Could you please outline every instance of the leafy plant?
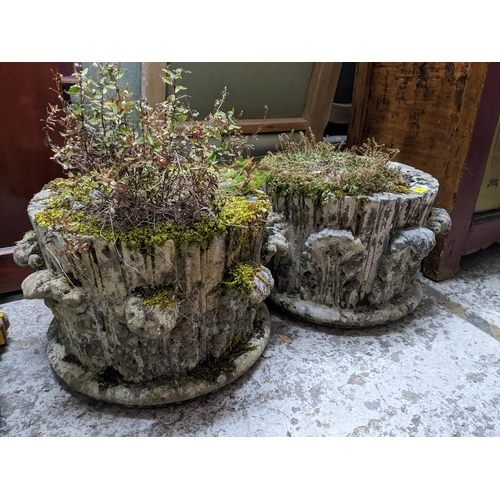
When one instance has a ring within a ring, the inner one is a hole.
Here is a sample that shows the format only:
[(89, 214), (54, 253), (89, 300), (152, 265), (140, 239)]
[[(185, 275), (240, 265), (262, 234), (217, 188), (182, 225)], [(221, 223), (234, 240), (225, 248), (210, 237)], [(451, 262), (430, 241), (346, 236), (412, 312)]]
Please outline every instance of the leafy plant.
[[(197, 113), (190, 109), (182, 92), (187, 89), (180, 84), (184, 70), (167, 68), (161, 78), (172, 89), (165, 101), (153, 105), (144, 100), (134, 100), (126, 85), (120, 83), (125, 73), (118, 63), (95, 63), (89, 70), (78, 63), (75, 67), (76, 84), (69, 89), (70, 101), (63, 99), (60, 80), (57, 76), (59, 104), (49, 106), (45, 127), (54, 160), (61, 164), (68, 177), (76, 177), (80, 181), (71, 185), (72, 195), (68, 197), (63, 207), (69, 212), (77, 210), (99, 220), (103, 229), (122, 230), (135, 227), (162, 225), (166, 223), (189, 224), (215, 219), (224, 205), (224, 183), (221, 178), (229, 179), (228, 190), (234, 192), (234, 170), (230, 177), (220, 165), (230, 169), (241, 157), (245, 142), (240, 136), (233, 110), (224, 113), (222, 108), (228, 92), (224, 89), (214, 106), (214, 111), (202, 121), (196, 121)], [(62, 141), (55, 136), (59, 131)]]
[(331, 194), (338, 197), (351, 196), (365, 196), (380, 192), (408, 193), (409, 189), (403, 177), (398, 169), (390, 166), (389, 162), (400, 152), (395, 149), (388, 149), (372, 140), (360, 147), (345, 149), (340, 145), (335, 145), (325, 142), (315, 142), (314, 137), (308, 138), (304, 133), (300, 133), (298, 142), (286, 134), (280, 135), (280, 146), (282, 150), (277, 153), (269, 154), (260, 162), (259, 171), (263, 173), (269, 191), (287, 196), (297, 194), (308, 196), (320, 195), (325, 202)]

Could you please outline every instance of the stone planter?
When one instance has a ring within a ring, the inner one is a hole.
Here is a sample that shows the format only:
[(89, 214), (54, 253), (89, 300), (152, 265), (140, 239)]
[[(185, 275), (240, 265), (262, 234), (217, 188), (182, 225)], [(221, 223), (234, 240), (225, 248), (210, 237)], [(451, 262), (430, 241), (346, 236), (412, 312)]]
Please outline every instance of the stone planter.
[(430, 175), (406, 165), (393, 162), (393, 166), (400, 168), (411, 190), (411, 194), (396, 194), (382, 193), (367, 197), (352, 197), (336, 198), (333, 194), (325, 205), (319, 201), (298, 196), (287, 198), (272, 196), (273, 212), (268, 220), (262, 258), (262, 262), (269, 267), (276, 282), (270, 298), (279, 308), (304, 320), (319, 324), (350, 328), (380, 325), (401, 318), (416, 308), (422, 297), (422, 290), (418, 275), (422, 260), (435, 245), (435, 234), (449, 231), (451, 220), (445, 210), (431, 208), (438, 191), (438, 181)]
[[(29, 206), (28, 213), (34, 229), (17, 246), (14, 257), (18, 265), (30, 265), (38, 270), (22, 283), (25, 299), (43, 298), (55, 316), (48, 333), (48, 356), (55, 373), (74, 389), (97, 399), (130, 406), (154, 406), (189, 399), (216, 390), (240, 376), (257, 360), (267, 344), (270, 331), (270, 319), (264, 300), (271, 291), (273, 280), (268, 270), (256, 264), (248, 294), (224, 285), (225, 273), (239, 262), (258, 262), (263, 234), (263, 227), (257, 230), (243, 229), (214, 236), (211, 240), (192, 245), (177, 245), (170, 240), (148, 252), (132, 250), (120, 240), (110, 241), (92, 236), (81, 236), (78, 243), (87, 249), (78, 252), (68, 246), (64, 233), (52, 227), (45, 228), (35, 222), (35, 215), (46, 207), (51, 194), (47, 189), (34, 197)], [(234, 362), (231, 369), (224, 368), (221, 363), (230, 359)]]

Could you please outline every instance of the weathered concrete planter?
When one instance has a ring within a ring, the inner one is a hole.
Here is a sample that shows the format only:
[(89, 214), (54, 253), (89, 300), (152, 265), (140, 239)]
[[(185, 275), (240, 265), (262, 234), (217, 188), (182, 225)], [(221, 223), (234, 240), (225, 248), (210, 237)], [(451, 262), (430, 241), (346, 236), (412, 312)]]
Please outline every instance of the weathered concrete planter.
[[(80, 241), (88, 244), (88, 250), (77, 253), (69, 251), (62, 232), (53, 228), (44, 228), (36, 223), (35, 214), (47, 207), (50, 191), (45, 190), (34, 196), (27, 210), (34, 229), (17, 246), (15, 257), (17, 263), (41, 269), (27, 278), (22, 285), (24, 296), (29, 299), (42, 298), (54, 314), (54, 321), (49, 330), (48, 357), (55, 372), (71, 387), (89, 396), (109, 402), (133, 406), (153, 406), (189, 399), (215, 390), (239, 377), (257, 360), (267, 344), (270, 331), (270, 318), (264, 302), (274, 283), (268, 269), (261, 267), (253, 279), (253, 291), (247, 295), (230, 288), (219, 287), (229, 266), (238, 261), (259, 261), (263, 229), (252, 235), (241, 232), (216, 235), (211, 243), (177, 247), (172, 239), (148, 254), (130, 250), (126, 245), (91, 236), (81, 236)], [(236, 370), (224, 372), (213, 378), (202, 375), (199, 369), (230, 354), (236, 338), (247, 338), (253, 350), (248, 350), (235, 359)], [(166, 303), (146, 305), (150, 290), (166, 292)]]
[(270, 299), (283, 310), (302, 319), (318, 324), (353, 328), (379, 325), (401, 318), (416, 308), (423, 296), (418, 274), (422, 260), (435, 245), (435, 233), (448, 231), (452, 221), (445, 210), (431, 208), (438, 191), (438, 181), (430, 175), (406, 165), (393, 162), (393, 166), (400, 168), (411, 189), (412, 194), (396, 194), (382, 193), (367, 197), (351, 197), (337, 198), (332, 195), (326, 204), (299, 196), (291, 198), (272, 197), (273, 213), (268, 220), (262, 262), (270, 268), (276, 284)]

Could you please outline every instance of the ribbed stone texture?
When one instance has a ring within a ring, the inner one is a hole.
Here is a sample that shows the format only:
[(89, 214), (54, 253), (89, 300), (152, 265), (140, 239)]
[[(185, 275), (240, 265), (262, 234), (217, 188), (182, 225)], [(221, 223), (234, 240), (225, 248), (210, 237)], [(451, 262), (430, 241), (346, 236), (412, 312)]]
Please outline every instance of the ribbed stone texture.
[[(47, 267), (29, 276), (22, 285), (25, 298), (42, 298), (54, 314), (58, 342), (63, 346), (67, 364), (68, 359), (92, 374), (114, 374), (125, 383), (141, 384), (172, 378), (188, 372), (208, 359), (221, 357), (238, 333), (249, 339), (261, 335), (262, 325), (256, 327), (256, 314), (273, 287), (273, 279), (268, 269), (262, 267), (254, 277), (254, 291), (248, 296), (230, 288), (217, 287), (223, 281), (225, 270), (237, 261), (259, 261), (263, 229), (256, 238), (225, 235), (216, 236), (204, 251), (201, 244), (178, 247), (170, 240), (149, 255), (131, 250), (125, 245), (90, 236), (82, 236), (80, 241), (88, 243), (88, 250), (77, 253), (68, 251), (68, 245), (60, 232), (51, 228), (46, 229), (36, 224), (34, 215), (46, 206), (50, 193), (42, 190), (30, 203), (28, 213), (36, 234), (30, 233), (19, 243), (15, 253), (16, 263), (26, 266), (37, 248)], [(167, 291), (171, 300), (165, 305), (145, 305), (145, 290)], [(126, 404), (141, 404), (135, 401), (112, 401)], [(146, 404), (155, 404), (149, 395)], [(97, 388), (91, 396), (99, 397)], [(251, 248), (248, 244), (249, 240), (255, 242)]]
[(397, 319), (411, 312), (419, 303), (422, 295), (418, 274), (422, 260), (435, 246), (435, 234), (449, 231), (451, 222), (446, 210), (431, 208), (439, 188), (437, 180), (430, 175), (406, 165), (395, 162), (391, 164), (401, 170), (412, 192), (408, 194), (379, 193), (368, 197), (351, 197), (337, 198), (332, 195), (326, 204), (301, 196), (272, 198), (273, 210), (266, 229), (262, 260), (272, 272), (276, 284), (270, 299), (287, 312), (314, 323), (344, 327), (376, 326)]

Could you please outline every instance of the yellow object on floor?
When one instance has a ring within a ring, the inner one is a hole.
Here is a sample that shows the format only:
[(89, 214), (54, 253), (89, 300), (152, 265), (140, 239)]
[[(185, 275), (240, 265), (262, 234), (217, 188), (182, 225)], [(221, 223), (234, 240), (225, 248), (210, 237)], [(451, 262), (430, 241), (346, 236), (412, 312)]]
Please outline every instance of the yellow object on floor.
[(0, 312), (0, 346), (4, 346), (7, 342), (7, 338), (9, 334), (8, 329), (10, 325), (7, 315), (4, 313)]

